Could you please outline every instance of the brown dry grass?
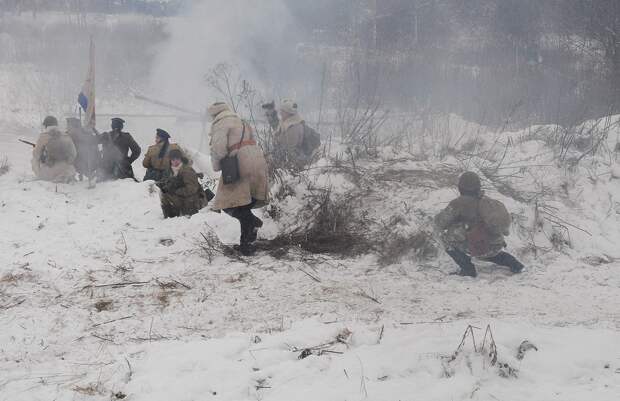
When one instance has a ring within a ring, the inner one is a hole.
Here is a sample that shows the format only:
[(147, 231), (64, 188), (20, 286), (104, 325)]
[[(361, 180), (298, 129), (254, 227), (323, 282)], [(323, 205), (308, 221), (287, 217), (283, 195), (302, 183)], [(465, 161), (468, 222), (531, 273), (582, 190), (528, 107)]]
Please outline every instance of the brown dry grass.
[(113, 306), (113, 301), (111, 300), (99, 300), (94, 304), (94, 308), (95, 308), (97, 312), (108, 311), (112, 310)]

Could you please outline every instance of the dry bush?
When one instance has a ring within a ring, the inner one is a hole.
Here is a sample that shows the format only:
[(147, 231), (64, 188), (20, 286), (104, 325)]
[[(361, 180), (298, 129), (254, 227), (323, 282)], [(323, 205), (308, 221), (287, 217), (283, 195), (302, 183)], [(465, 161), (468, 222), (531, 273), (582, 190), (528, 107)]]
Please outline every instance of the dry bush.
[(170, 301), (169, 297), (170, 293), (168, 291), (164, 290), (157, 294), (156, 298), (163, 309), (170, 305)]
[(99, 300), (94, 304), (94, 308), (95, 308), (97, 312), (108, 311), (112, 310), (113, 306), (113, 301), (111, 300)]
[(20, 282), (22, 281), (31, 280), (34, 276), (30, 273), (16, 273), (8, 272), (3, 275), (0, 279), (0, 283), (16, 285)]
[(10, 170), (10, 165), (7, 157), (2, 157), (4, 158), (0, 158), (0, 176), (1, 176), (8, 173)]
[(383, 100), (379, 93), (379, 82), (382, 78), (379, 68), (370, 61), (353, 58), (348, 61), (348, 70), (341, 79), (335, 102), (336, 108), (337, 125), (339, 130), (342, 143), (349, 148), (352, 155), (377, 157), (377, 148), (380, 144), (379, 135), (380, 130), (387, 120), (389, 113), (384, 107)]
[(367, 234), (368, 222), (355, 212), (360, 200), (351, 195), (336, 197), (329, 188), (317, 192), (307, 198), (307, 204), (297, 217), (296, 220), (304, 223), (278, 236), (270, 242), (270, 248), (274, 249), (283, 248), (299, 248), (312, 253), (322, 253), (349, 256), (361, 254), (370, 250), (372, 245)]
[(610, 116), (606, 116), (589, 122), (577, 124), (565, 127), (558, 126), (555, 132), (551, 135), (547, 137), (546, 143), (555, 150), (557, 160), (568, 165), (570, 168), (574, 168), (585, 158), (589, 156), (592, 157), (605, 152), (610, 158), (613, 158), (613, 150), (607, 148), (607, 139), (611, 131), (617, 128), (620, 124), (620, 120), (616, 121)]
[[(508, 378), (518, 378), (519, 370), (508, 363), (500, 360), (497, 347), (490, 325), (487, 325), (483, 339), (481, 344), (476, 342), (474, 331), (477, 327), (469, 325), (466, 329), (463, 335), (460, 343), (456, 350), (450, 355), (442, 356), (441, 361), (443, 372), (443, 376), (447, 378), (455, 376), (463, 361), (471, 372), (475, 364), (486, 370), (492, 368), (499, 377)], [(467, 345), (471, 339), (472, 349), (468, 349)]]
[(197, 245), (200, 251), (202, 256), (204, 257), (211, 263), (214, 258), (218, 255), (222, 255), (224, 252), (224, 246), (213, 230), (207, 226), (205, 232), (201, 232), (201, 238), (197, 241)]

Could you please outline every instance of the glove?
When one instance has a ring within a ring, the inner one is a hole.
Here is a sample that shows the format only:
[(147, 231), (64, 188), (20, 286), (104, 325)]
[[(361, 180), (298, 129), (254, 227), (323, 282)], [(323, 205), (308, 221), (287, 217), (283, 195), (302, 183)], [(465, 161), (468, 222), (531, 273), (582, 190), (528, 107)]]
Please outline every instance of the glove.
[(156, 181), (155, 184), (161, 191), (162, 193), (166, 193), (166, 181), (168, 180), (164, 180), (160, 181)]

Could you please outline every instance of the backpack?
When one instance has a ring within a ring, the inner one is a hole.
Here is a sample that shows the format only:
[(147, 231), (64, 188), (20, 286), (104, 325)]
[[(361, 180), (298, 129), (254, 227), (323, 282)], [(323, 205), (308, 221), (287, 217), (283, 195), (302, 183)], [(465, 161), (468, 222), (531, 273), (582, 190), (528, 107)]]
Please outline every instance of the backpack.
[(467, 234), (467, 238), (469, 253), (475, 257), (486, 257), (491, 250), (491, 242), (492, 236), (501, 235), (508, 235), (511, 222), (511, 216), (502, 202), (484, 196), (479, 200), (478, 207), (478, 212), (482, 220), (469, 230)]
[(483, 196), (479, 202), (478, 210), (481, 218), (488, 230), (495, 234), (499, 234), (508, 235), (509, 233), (511, 222), (511, 216), (503, 203), (497, 200)]
[(44, 163), (49, 164), (54, 164), (55, 162), (59, 162), (68, 161), (71, 155), (70, 142), (69, 144), (70, 138), (68, 136), (64, 137), (59, 134), (51, 135), (50, 134), (50, 138), (45, 147), (44, 151), (46, 160)]
[(306, 156), (311, 156), (320, 145), (321, 143), (321, 137), (319, 133), (311, 127), (304, 122), (303, 121), (303, 126), (304, 130), (301, 148), (303, 152)]

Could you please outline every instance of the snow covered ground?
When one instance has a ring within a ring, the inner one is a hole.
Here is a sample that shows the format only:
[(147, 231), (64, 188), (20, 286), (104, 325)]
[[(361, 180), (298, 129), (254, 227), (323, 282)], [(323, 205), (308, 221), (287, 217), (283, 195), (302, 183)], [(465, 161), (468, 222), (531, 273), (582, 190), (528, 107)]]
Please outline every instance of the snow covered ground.
[[(571, 246), (553, 250), (552, 239), (559, 228), (542, 218), (539, 230), (526, 230), (538, 221), (532, 202), (511, 198), (508, 191), (485, 179), (488, 193), (506, 202), (519, 221), (508, 246), (526, 262), (527, 270), (517, 277), (495, 266), (480, 264), (478, 279), (449, 276), (456, 267), (443, 255), (428, 262), (409, 257), (385, 267), (372, 255), (346, 259), (325, 256), (321, 263), (310, 265), (297, 254), (279, 260), (266, 254), (240, 259), (217, 255), (211, 261), (197, 248), (201, 233), (214, 233), (226, 244), (238, 239), (238, 226), (230, 217), (204, 210), (191, 218), (162, 219), (157, 195), (148, 184), (127, 181), (104, 183), (89, 191), (84, 183), (64, 186), (32, 180), (28, 149), (14, 139), (30, 132), (5, 125), (0, 131), (0, 149), (10, 157), (11, 171), (0, 178), (0, 400), (345, 400), (615, 400), (620, 399), (620, 259), (619, 240), (620, 185), (608, 175), (612, 166), (585, 167), (569, 174), (551, 163), (552, 157), (538, 138), (523, 138), (525, 132), (505, 134), (518, 142), (504, 162), (507, 174), (522, 171), (508, 180), (522, 195), (545, 189), (551, 194), (541, 198), (552, 215), (568, 219)], [(403, 160), (386, 150), (387, 163), (375, 162), (361, 166), (380, 175), (389, 170), (400, 174), (395, 182), (386, 181), (368, 196), (365, 207), (376, 220), (403, 217), (393, 230), (414, 231), (428, 223), (424, 216), (433, 215), (455, 195), (453, 188), (428, 178), (420, 185), (419, 177), (444, 165), (461, 166), (463, 162), (449, 157), (442, 162)], [(487, 352), (479, 353), (487, 325), (491, 326), (499, 361), (519, 370), (515, 377), (502, 377), (499, 365), (491, 365)], [(311, 182), (334, 186), (336, 192), (355, 186), (343, 175), (315, 170)], [(469, 324), (475, 326), (476, 351), (469, 338), (454, 360), (449, 362)], [(265, 215), (266, 225), (260, 236), (273, 238), (286, 222), (274, 222)], [(517, 347), (526, 339), (539, 347), (516, 360)], [(298, 359), (303, 350), (327, 343), (326, 352)], [(149, 142), (151, 126), (134, 129), (143, 146)], [(299, 206), (300, 183), (298, 197), (283, 200), (292, 214)], [(523, 159), (533, 166), (544, 166), (522, 170)], [(534, 257), (532, 243), (544, 250)]]

